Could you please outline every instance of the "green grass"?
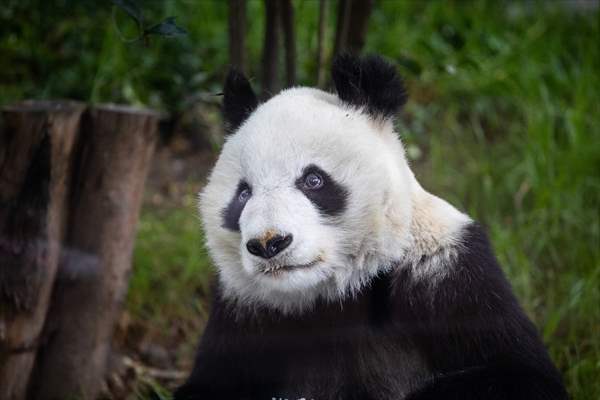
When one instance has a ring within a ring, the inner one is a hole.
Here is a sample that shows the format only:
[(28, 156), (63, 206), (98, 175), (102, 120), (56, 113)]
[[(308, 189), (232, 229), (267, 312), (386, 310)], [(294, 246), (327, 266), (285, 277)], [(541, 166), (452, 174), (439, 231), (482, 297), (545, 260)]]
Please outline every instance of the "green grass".
[[(142, 211), (134, 255), (134, 265), (127, 300), (127, 308), (135, 322), (141, 322), (144, 328), (150, 330), (154, 335), (167, 341), (173, 338), (182, 338), (187, 346), (182, 351), (193, 351), (208, 313), (207, 300), (213, 275), (202, 239), (200, 223), (191, 194), (183, 203), (175, 208), (146, 208)], [(186, 359), (188, 361), (194, 354), (190, 354)]]

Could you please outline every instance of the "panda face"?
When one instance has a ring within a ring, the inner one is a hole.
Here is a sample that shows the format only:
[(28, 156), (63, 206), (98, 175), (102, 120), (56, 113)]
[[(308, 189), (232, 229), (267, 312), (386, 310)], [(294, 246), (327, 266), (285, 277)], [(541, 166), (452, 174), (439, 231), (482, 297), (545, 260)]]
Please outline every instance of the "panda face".
[[(318, 297), (331, 298), (339, 297), (360, 286), (389, 263), (385, 254), (378, 254), (391, 213), (405, 214), (409, 212), (409, 192), (405, 190), (393, 195), (391, 188), (408, 188), (410, 182), (402, 149), (390, 125), (375, 122), (366, 115), (345, 106), (336, 96), (313, 89), (298, 88), (285, 91), (259, 107), (226, 142), (201, 198), (201, 208), (209, 249), (216, 263), (226, 294), (248, 303), (259, 303), (285, 310), (301, 309), (313, 303)], [(396, 201), (393, 208), (389, 201), (393, 197)], [(405, 207), (396, 207), (404, 201)], [(401, 221), (395, 229), (403, 227)]]
[[(225, 114), (233, 128), (224, 145), (218, 161), (200, 198), (200, 207), (209, 250), (217, 268), (224, 296), (238, 303), (265, 306), (287, 312), (307, 310), (318, 298), (333, 301), (360, 289), (374, 276), (402, 257), (410, 239), (409, 229), (413, 177), (390, 119), (383, 114), (374, 114), (369, 105), (353, 104), (342, 98), (343, 91), (338, 87), (339, 96), (310, 88), (296, 88), (285, 90), (259, 107), (246, 80), (230, 76), (225, 92)], [(243, 92), (228, 96), (228, 85), (232, 80)]]

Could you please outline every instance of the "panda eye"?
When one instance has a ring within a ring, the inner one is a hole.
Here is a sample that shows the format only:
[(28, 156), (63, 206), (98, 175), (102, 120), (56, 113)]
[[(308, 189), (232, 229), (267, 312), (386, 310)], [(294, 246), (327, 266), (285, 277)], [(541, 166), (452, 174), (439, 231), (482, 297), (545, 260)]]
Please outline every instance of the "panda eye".
[(246, 187), (242, 189), (238, 195), (238, 200), (243, 203), (244, 202), (246, 202), (250, 197), (252, 193), (249, 187)]
[(315, 172), (310, 172), (312, 173), (307, 174), (304, 180), (304, 186), (308, 189), (314, 190), (317, 189), (321, 188), (323, 185), (323, 179), (321, 175)]

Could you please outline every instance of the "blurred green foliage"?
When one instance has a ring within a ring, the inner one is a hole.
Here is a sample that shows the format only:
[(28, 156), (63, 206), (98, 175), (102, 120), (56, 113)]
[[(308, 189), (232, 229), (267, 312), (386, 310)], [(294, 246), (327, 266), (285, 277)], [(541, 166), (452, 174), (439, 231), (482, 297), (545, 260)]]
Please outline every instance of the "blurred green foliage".
[[(528, 313), (535, 319), (574, 399), (600, 399), (600, 181), (600, 15), (597, 8), (580, 9), (584, 2), (501, 2), (491, 1), (378, 1), (371, 17), (365, 52), (379, 52), (397, 63), (408, 84), (411, 96), (398, 127), (419, 178), (428, 189), (464, 209), (487, 226), (499, 258)], [(107, 1), (28, 1), (8, 0), (0, 9), (0, 104), (22, 99), (67, 97), (95, 102), (114, 101), (178, 111), (203, 94), (219, 93), (227, 62), (227, 10), (225, 1), (168, 0), (139, 2), (146, 20), (153, 24), (173, 15), (188, 34), (174, 38), (151, 37), (146, 43), (122, 40), (137, 35), (134, 21)], [(128, 306), (133, 317), (166, 327), (176, 317), (191, 326), (184, 341), (192, 343), (197, 339), (195, 320), (205, 318), (204, 300), (211, 275), (190, 196), (183, 206), (164, 210), (145, 209), (141, 220)], [(296, 12), (299, 84), (315, 85), (318, 5), (317, 1), (294, 1)], [(248, 56), (251, 77), (259, 76), (263, 28), (263, 6), (261, 1), (248, 2)], [(335, 23), (335, 1), (330, 1), (327, 48), (331, 52)]]

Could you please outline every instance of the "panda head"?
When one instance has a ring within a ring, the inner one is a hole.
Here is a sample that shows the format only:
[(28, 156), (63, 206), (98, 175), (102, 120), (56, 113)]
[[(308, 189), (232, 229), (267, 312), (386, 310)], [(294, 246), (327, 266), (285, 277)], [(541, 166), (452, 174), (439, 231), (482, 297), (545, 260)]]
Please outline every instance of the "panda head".
[(393, 66), (376, 56), (360, 58), (341, 56), (334, 61), (332, 75), (337, 94), (302, 87), (287, 89), (260, 105), (246, 77), (235, 71), (229, 72), (224, 89), (224, 114), (229, 134), (207, 184), (200, 197), (200, 206), (208, 248), (217, 268), (224, 296), (238, 303), (264, 306), (286, 312), (304, 311), (319, 300), (332, 301), (356, 292), (375, 275), (388, 268), (403, 256), (410, 238), (409, 225), (411, 219), (414, 178), (407, 164), (402, 146), (393, 128), (393, 118), (405, 101), (404, 87)]

